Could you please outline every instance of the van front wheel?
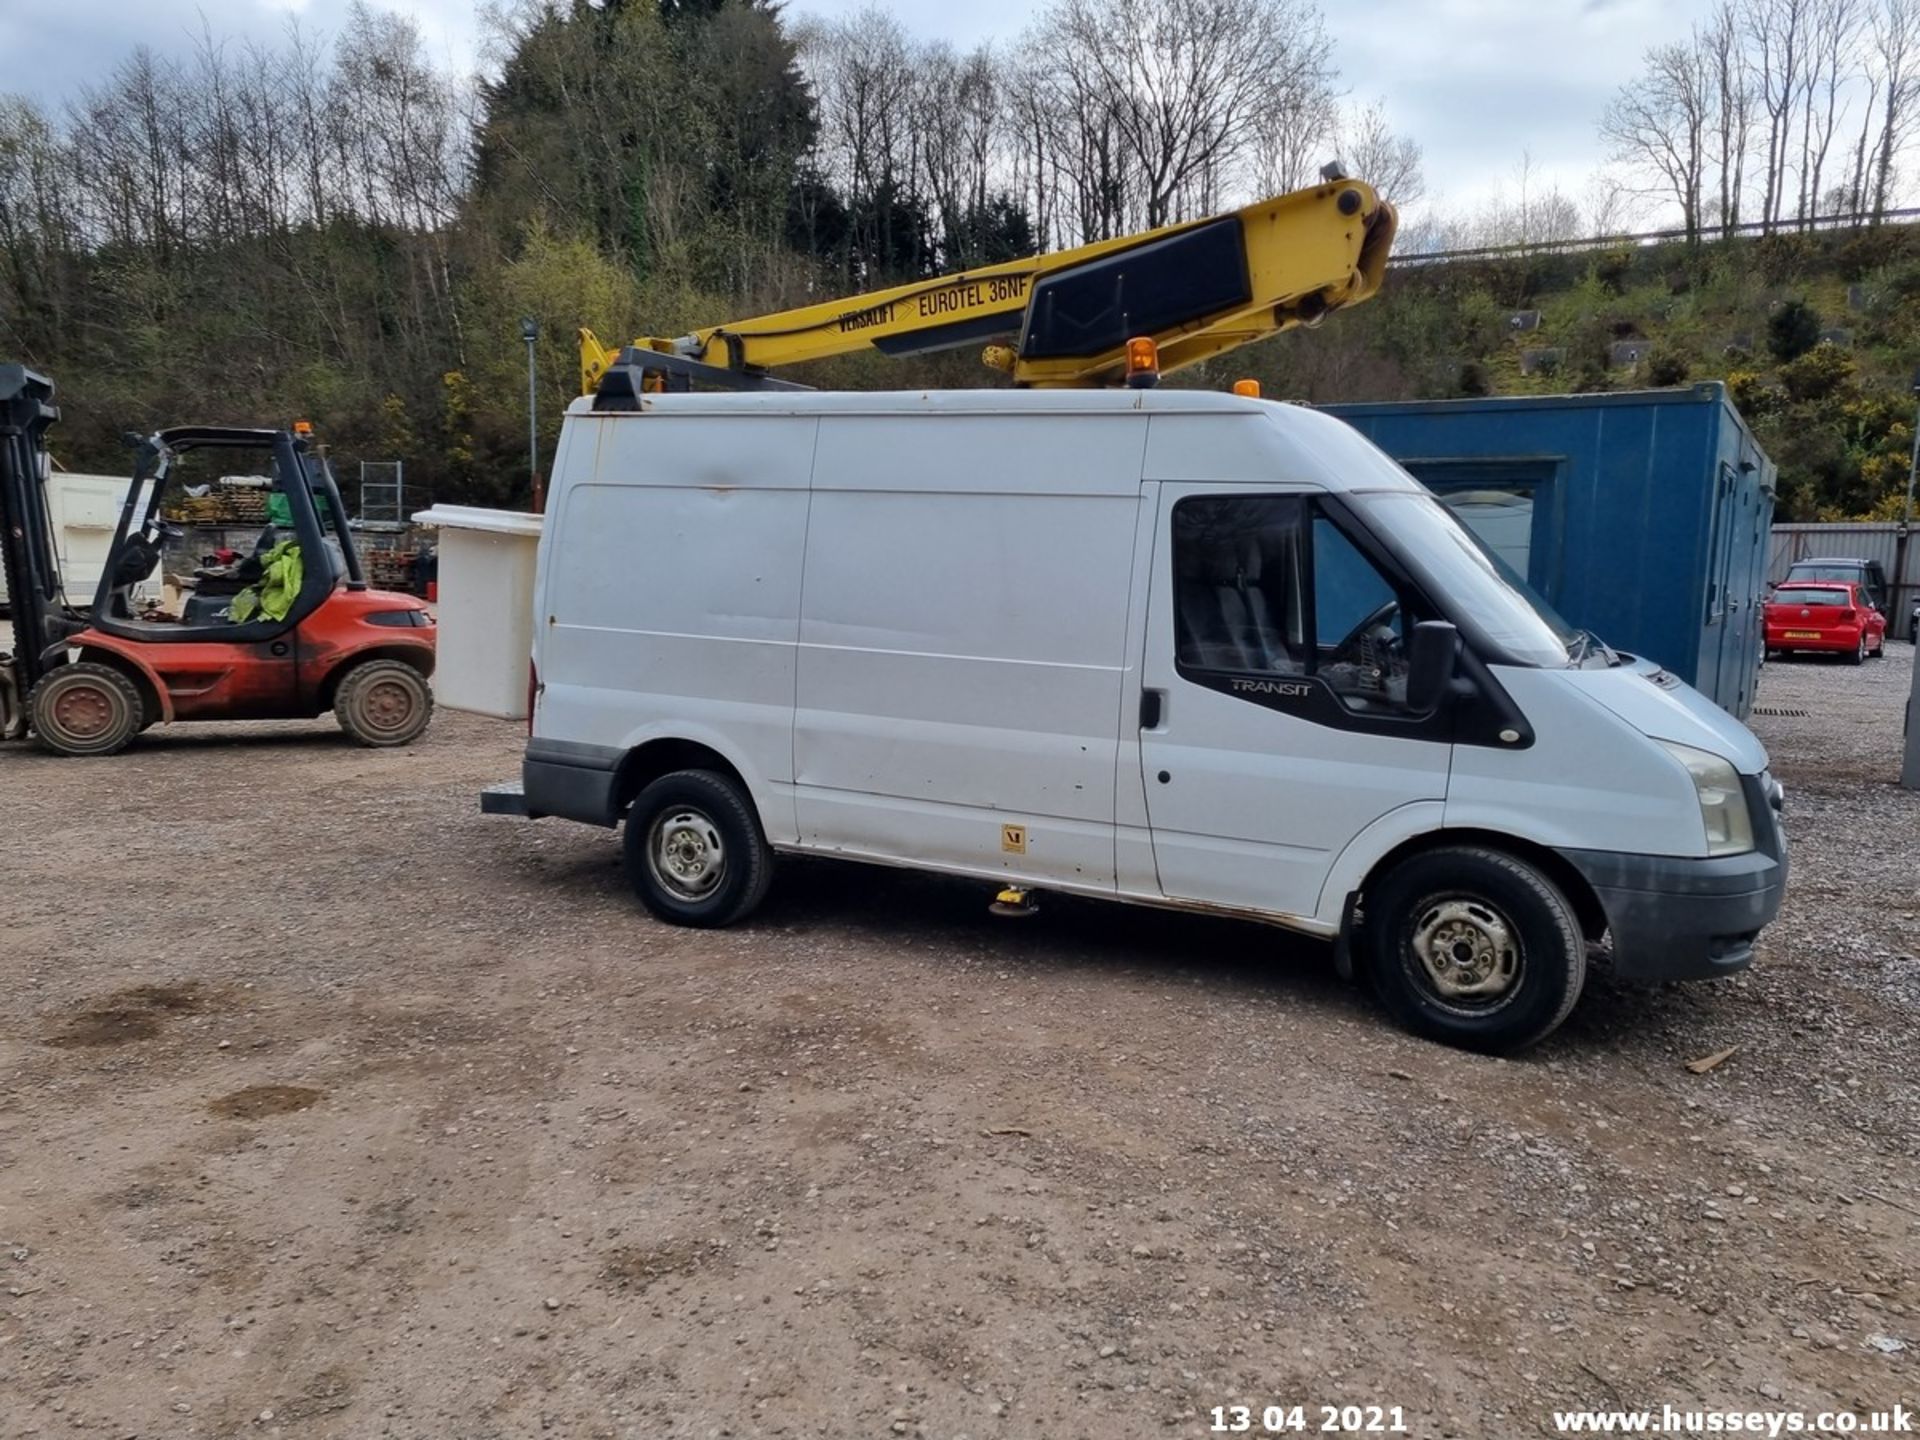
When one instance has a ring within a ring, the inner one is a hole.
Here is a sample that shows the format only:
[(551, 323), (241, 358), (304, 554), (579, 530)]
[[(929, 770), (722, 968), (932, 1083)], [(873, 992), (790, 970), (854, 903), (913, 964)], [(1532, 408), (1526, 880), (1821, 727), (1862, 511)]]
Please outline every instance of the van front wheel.
[(625, 853), (629, 878), (641, 900), (655, 916), (671, 923), (704, 928), (726, 926), (744, 917), (760, 904), (772, 877), (772, 856), (749, 798), (731, 778), (711, 771), (687, 770), (670, 773), (649, 784), (632, 803), (625, 825)]
[(1479, 1051), (1515, 1051), (1537, 1042), (1558, 1027), (1573, 1008), (1585, 983), (1586, 942), (1571, 904), (1548, 876), (1516, 857), (1488, 848), (1461, 846), (1427, 851), (1407, 859), (1368, 889), (1363, 898), (1363, 940), (1373, 987), (1398, 1024), (1425, 1037)]

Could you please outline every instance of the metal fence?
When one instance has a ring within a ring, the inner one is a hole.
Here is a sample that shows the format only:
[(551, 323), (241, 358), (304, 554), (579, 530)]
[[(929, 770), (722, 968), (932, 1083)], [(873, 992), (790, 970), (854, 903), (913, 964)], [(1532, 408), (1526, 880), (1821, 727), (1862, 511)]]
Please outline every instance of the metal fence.
[(1905, 225), (1920, 221), (1920, 207), (1888, 210), (1878, 215), (1854, 212), (1805, 219), (1742, 223), (1734, 226), (1706, 225), (1693, 237), (1681, 228), (1548, 240), (1525, 241), (1447, 250), (1391, 254), (1389, 264), (1407, 266), (1485, 259), (1511, 259), (1608, 249), (1632, 249), (1682, 243), (1696, 238), (1704, 244), (1726, 239), (1864, 230), (1881, 225)]
[[(1781, 523), (1772, 528), (1768, 581), (1781, 581), (1790, 566), (1799, 560), (1817, 558), (1844, 558), (1879, 562), (1889, 579), (1893, 612), (1889, 617), (1891, 632), (1904, 638), (1916, 596), (1920, 596), (1920, 538), (1910, 538), (1903, 548), (1900, 542), (1899, 527), (1895, 522), (1863, 522), (1855, 523)], [(1904, 573), (1896, 573), (1896, 563), (1901, 564)]]
[(362, 460), (360, 467), (360, 519), (366, 521), (399, 522), (405, 519), (405, 489), (403, 461), (372, 461)]

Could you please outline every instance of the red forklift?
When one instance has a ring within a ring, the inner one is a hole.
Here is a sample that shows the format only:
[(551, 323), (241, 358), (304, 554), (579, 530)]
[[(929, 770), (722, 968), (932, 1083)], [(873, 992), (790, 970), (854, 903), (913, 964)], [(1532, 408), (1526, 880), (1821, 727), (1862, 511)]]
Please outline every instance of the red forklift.
[[(14, 650), (0, 654), (0, 740), (32, 735), (43, 748), (68, 757), (117, 754), (150, 725), (183, 721), (311, 718), (332, 710), (348, 737), (376, 748), (409, 744), (431, 719), (436, 622), (425, 604), (411, 596), (369, 589), (331, 468), (303, 425), (286, 430), (186, 427), (162, 430), (138, 442), (136, 464), (96, 591), (84, 609), (64, 593), (46, 490), (51, 469), (45, 434), (59, 417), (51, 381), (19, 364), (0, 365), (0, 548)], [(161, 565), (166, 542), (184, 534), (162, 517), (162, 501), (186, 457), (200, 451), (270, 456), (272, 494), (282, 498), (252, 555), (219, 569), (197, 571), (198, 583), (173, 613), (136, 606), (132, 592)]]

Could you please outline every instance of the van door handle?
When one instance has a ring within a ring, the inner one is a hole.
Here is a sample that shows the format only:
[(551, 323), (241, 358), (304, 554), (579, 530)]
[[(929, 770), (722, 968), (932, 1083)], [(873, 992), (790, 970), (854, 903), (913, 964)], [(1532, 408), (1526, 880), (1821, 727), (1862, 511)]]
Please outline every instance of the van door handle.
[(1164, 691), (1157, 689), (1143, 689), (1140, 699), (1139, 716), (1139, 728), (1144, 729), (1157, 729), (1161, 725), (1164, 711)]

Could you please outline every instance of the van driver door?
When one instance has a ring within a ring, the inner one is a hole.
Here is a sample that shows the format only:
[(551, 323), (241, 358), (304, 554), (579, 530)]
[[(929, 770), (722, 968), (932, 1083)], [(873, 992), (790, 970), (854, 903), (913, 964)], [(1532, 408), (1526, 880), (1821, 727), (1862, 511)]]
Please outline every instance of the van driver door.
[(1139, 737), (1153, 855), (1161, 889), (1167, 897), (1311, 918), (1330, 869), (1345, 845), (1376, 819), (1409, 803), (1445, 800), (1451, 746), (1441, 722), (1412, 715), (1406, 705), (1406, 637), (1426, 613), (1392, 561), (1327, 495), (1230, 485), (1162, 484), (1152, 550)]

